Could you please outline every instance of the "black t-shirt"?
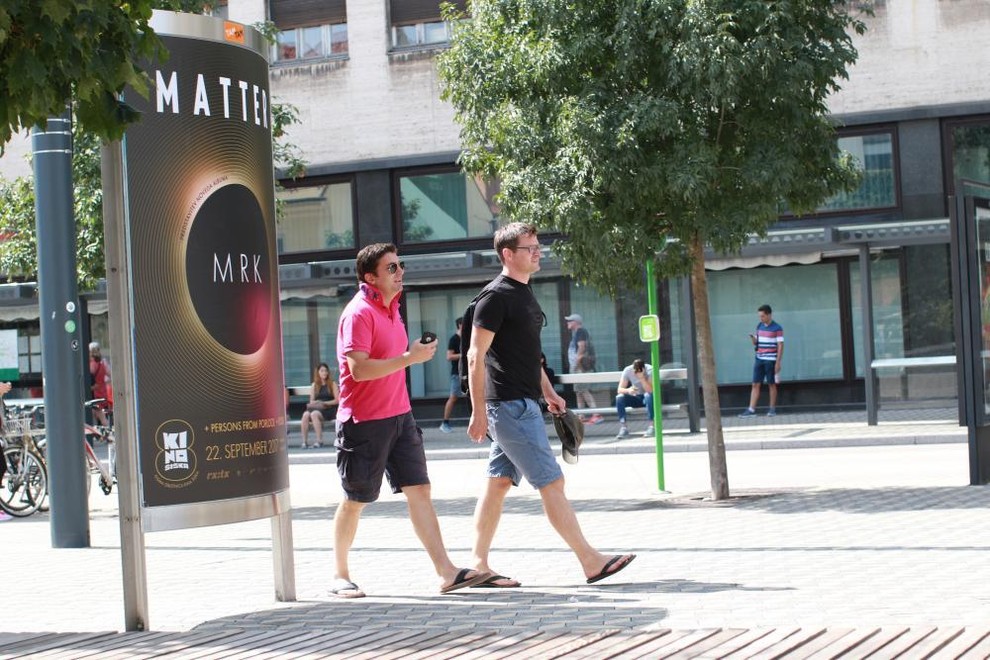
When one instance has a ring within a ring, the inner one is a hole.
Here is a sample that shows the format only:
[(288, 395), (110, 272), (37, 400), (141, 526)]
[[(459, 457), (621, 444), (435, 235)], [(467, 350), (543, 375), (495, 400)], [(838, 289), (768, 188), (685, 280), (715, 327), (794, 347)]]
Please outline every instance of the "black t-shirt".
[(524, 398), (539, 399), (541, 395), (541, 348), (540, 335), (545, 318), (530, 286), (500, 274), (490, 285), (476, 305), (473, 324), (495, 333), (491, 346), (486, 356), (486, 401), (511, 400)]
[[(450, 338), (448, 342), (448, 350), (453, 352), (455, 354), (460, 354), (460, 336), (455, 333)], [(458, 366), (459, 359), (452, 359), (454, 360), (449, 360), (451, 365), (451, 375), (459, 375)]]

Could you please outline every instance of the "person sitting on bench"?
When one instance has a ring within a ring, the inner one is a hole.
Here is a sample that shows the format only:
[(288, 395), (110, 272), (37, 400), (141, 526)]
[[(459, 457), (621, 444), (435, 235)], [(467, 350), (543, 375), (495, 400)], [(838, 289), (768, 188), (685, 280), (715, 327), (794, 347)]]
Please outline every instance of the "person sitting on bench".
[(637, 359), (623, 370), (617, 387), (616, 406), (620, 427), (616, 438), (620, 439), (627, 437), (629, 433), (626, 423), (626, 408), (631, 407), (635, 408), (646, 407), (649, 424), (643, 435), (649, 436), (654, 434), (653, 415), (653, 399), (652, 366), (644, 363), (643, 359)]

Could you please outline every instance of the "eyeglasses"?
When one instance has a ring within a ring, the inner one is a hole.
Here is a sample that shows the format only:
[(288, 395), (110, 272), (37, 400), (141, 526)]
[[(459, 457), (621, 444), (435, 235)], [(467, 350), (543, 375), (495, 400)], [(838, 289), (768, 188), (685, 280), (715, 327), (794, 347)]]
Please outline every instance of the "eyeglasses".
[(397, 262), (393, 262), (387, 265), (386, 269), (389, 274), (395, 274), (400, 267), (404, 272), (405, 268), (405, 264), (404, 261), (399, 261)]
[(542, 250), (542, 246), (538, 244), (531, 246), (518, 246), (511, 248), (513, 251), (522, 250), (529, 250), (530, 255), (534, 256), (541, 253)]

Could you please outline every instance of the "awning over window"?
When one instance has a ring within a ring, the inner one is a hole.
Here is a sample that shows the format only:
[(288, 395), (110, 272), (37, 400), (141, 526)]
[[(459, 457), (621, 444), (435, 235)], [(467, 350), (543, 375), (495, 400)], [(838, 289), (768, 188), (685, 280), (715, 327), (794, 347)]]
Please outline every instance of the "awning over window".
[[(440, 6), (442, 0), (390, 0), (390, 20), (393, 25), (414, 23), (439, 21), (441, 17)], [(453, 4), (460, 10), (466, 10), (466, 0), (451, 0)]]
[(343, 23), (347, 21), (345, 0), (271, 0), (270, 5), (271, 19), (281, 31), (301, 27), (317, 25)]

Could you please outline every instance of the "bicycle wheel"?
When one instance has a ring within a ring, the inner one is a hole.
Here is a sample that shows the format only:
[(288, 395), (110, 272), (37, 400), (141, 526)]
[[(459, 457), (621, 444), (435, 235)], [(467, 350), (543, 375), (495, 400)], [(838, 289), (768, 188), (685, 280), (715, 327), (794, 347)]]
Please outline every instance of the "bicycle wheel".
[(31, 451), (27, 451), (20, 447), (9, 447), (4, 453), (6, 469), (0, 482), (0, 507), (12, 516), (23, 517), (30, 515), (38, 510), (47, 495), (47, 470), (41, 457)]

